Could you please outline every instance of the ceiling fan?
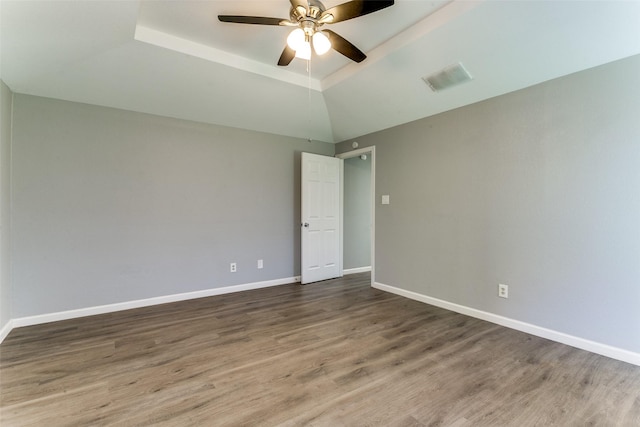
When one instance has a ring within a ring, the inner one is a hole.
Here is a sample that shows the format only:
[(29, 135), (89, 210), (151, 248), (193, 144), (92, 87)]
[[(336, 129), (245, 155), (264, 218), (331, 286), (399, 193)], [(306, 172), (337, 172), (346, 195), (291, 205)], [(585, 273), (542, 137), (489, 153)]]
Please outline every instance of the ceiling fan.
[(249, 24), (297, 27), (290, 34), (287, 39), (287, 43), (278, 61), (278, 66), (287, 66), (296, 57), (309, 60), (311, 56), (311, 43), (316, 54), (322, 55), (332, 48), (348, 58), (359, 63), (365, 59), (366, 55), (354, 45), (336, 33), (327, 29), (321, 30), (322, 25), (337, 23), (375, 12), (393, 5), (395, 0), (353, 0), (328, 9), (318, 0), (290, 0), (291, 6), (289, 19), (250, 16), (224, 15), (218, 15), (219, 20), (223, 22)]

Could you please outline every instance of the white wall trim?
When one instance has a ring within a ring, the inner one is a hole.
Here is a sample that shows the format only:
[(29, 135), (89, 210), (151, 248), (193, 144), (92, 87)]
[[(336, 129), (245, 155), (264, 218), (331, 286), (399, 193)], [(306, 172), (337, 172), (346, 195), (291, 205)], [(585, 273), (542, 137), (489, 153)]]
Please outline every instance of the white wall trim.
[(371, 287), (411, 299), (459, 313), (483, 320), (533, 335), (571, 346), (618, 360), (640, 366), (640, 354), (630, 351), (585, 339), (524, 322), (476, 309), (453, 303), (377, 282), (375, 282)]
[(371, 270), (371, 266), (363, 266), (365, 267), (361, 267), (346, 269), (343, 270), (343, 274), (346, 275), (360, 273), (366, 272), (370, 272)]
[(12, 328), (28, 326), (45, 323), (101, 314), (168, 303), (219, 295), (236, 292), (251, 290), (300, 282), (300, 276), (236, 285), (177, 294), (155, 297), (144, 299), (111, 304), (32, 316), (13, 319), (9, 322), (10, 328), (6, 326), (3, 328), (2, 333), (7, 329), (6, 335), (0, 335), (2, 339), (9, 333)]
[(0, 330), (0, 344), (6, 338), (13, 328), (14, 326), (13, 321), (11, 318)]

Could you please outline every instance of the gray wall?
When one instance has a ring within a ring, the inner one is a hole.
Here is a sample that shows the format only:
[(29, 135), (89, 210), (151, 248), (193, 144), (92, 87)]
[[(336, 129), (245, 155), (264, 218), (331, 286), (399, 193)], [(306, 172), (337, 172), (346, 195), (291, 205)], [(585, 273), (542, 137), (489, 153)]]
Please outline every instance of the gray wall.
[[(300, 151), (333, 155), (334, 147), (329, 144), (166, 118), (106, 108), (16, 94), (14, 98), (13, 140), (13, 262), (14, 318), (245, 283), (299, 276)], [(229, 273), (229, 262), (238, 262), (238, 273)], [(264, 259), (264, 270), (256, 269), (257, 259)]]
[(10, 279), (11, 230), (10, 187), (11, 175), (10, 171), (11, 147), (11, 116), (12, 92), (0, 79), (0, 330), (6, 326), (12, 317), (12, 291)]
[[(635, 352), (640, 352), (640, 57), (636, 56), (412, 123), (358, 138), (360, 146), (376, 145), (376, 278), (378, 282)], [(498, 282), (510, 285), (510, 299), (496, 298)], [(390, 194), (392, 203), (386, 207), (379, 204), (381, 194)], [(349, 151), (350, 140), (338, 145), (337, 152)]]
[(371, 161), (372, 156), (368, 155), (366, 161), (357, 157), (344, 160), (344, 268), (347, 269), (371, 266)]

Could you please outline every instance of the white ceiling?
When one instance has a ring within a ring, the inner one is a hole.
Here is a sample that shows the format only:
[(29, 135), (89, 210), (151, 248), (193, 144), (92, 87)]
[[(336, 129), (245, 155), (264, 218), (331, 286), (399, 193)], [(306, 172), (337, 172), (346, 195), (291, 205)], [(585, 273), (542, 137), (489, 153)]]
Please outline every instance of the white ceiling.
[[(288, 18), (288, 0), (226, 1), (25, 1), (0, 0), (0, 77), (14, 92), (37, 95), (328, 142), (338, 142), (442, 112), (625, 57), (640, 54), (640, 1), (448, 1), (396, 0), (396, 5), (373, 14), (328, 26), (366, 52), (369, 57), (359, 65), (334, 52), (312, 60), (310, 75), (305, 62), (296, 58), (289, 67), (276, 66), (290, 28), (222, 23), (217, 20), (217, 14), (250, 15)], [(434, 94), (420, 78), (461, 61), (473, 77), (473, 81)], [(327, 9), (347, 0), (325, 0)]]

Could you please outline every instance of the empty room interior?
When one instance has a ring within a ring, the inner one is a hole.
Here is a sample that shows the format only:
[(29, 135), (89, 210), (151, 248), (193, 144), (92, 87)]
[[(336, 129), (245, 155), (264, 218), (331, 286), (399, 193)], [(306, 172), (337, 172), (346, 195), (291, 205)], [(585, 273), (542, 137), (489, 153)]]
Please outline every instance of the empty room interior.
[(0, 426), (118, 425), (509, 426), (640, 426), (640, 1), (278, 0), (228, 1), (0, 1)]

